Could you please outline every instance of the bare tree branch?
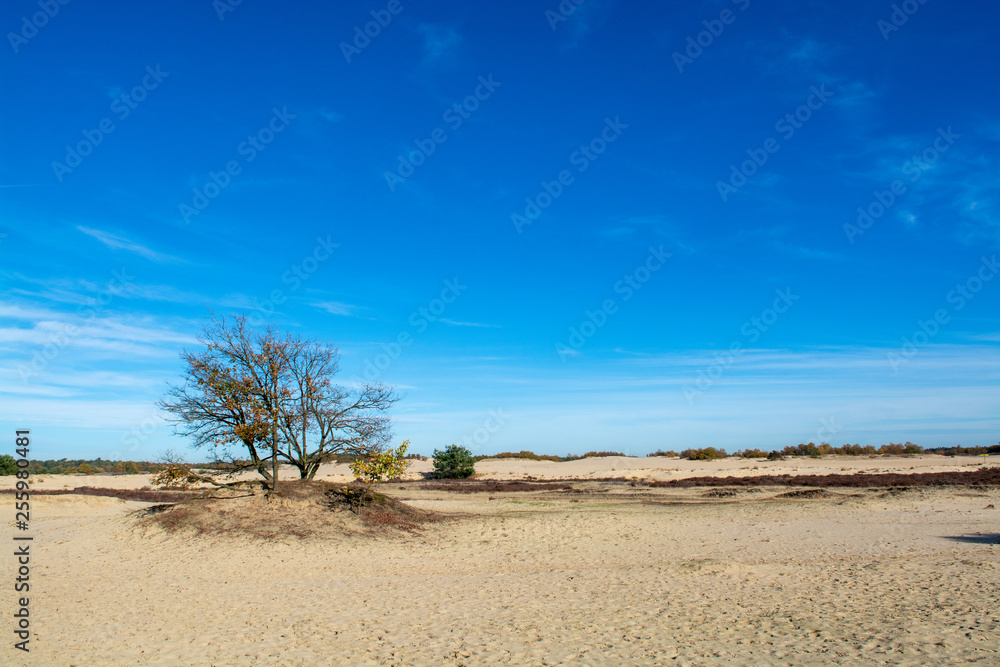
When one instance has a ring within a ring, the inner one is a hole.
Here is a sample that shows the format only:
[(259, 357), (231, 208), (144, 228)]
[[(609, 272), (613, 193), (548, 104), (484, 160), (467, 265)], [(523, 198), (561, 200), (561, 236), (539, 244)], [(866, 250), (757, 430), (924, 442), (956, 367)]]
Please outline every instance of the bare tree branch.
[[(228, 318), (215, 316), (198, 340), (206, 349), (197, 353), (186, 351), (181, 355), (187, 366), (184, 383), (170, 387), (159, 407), (172, 414), (176, 432), (192, 438), (195, 448), (212, 448), (214, 459), (257, 470), (271, 489), (277, 484), (274, 475), (278, 461), (294, 465), (304, 479), (313, 479), (321, 464), (344, 454), (362, 455), (381, 450), (391, 438), (391, 422), (386, 413), (399, 398), (393, 388), (376, 382), (351, 391), (331, 383), (339, 369), (340, 354), (335, 346), (286, 334), (282, 337), (272, 325), (258, 331), (248, 326), (245, 315)], [(249, 459), (238, 459), (231, 453), (234, 447), (245, 451)]]

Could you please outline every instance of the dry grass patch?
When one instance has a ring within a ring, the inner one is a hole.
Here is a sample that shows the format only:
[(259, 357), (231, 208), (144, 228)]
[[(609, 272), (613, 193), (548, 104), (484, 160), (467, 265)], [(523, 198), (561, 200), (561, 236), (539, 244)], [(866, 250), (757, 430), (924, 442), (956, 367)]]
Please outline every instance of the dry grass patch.
[(171, 505), (157, 505), (138, 512), (139, 520), (171, 532), (186, 532), (197, 535), (233, 535), (265, 540), (279, 540), (288, 536), (323, 539), (360, 533), (377, 533), (389, 530), (418, 531), (422, 525), (439, 519), (442, 515), (413, 507), (374, 491), (360, 507), (357, 501), (363, 490), (359, 485), (297, 480), (281, 484), (279, 497), (269, 500), (264, 493), (230, 490), (219, 490), (207, 495)]
[(573, 490), (572, 484), (552, 482), (514, 481), (477, 480), (471, 481), (439, 482), (419, 485), (422, 490), (448, 491), (459, 493), (493, 493), (516, 492), (527, 492), (553, 490)]
[[(187, 500), (201, 494), (197, 492), (170, 490), (153, 490), (148, 487), (140, 489), (121, 489), (85, 486), (72, 489), (34, 489), (30, 492), (32, 496), (55, 495), (66, 495), (70, 494), (112, 497), (127, 500), (147, 502), (168, 503)], [(15, 489), (1, 489), (0, 493), (15, 494)]]
[(783, 486), (880, 488), (903, 487), (948, 486), (992, 487), (1000, 486), (1000, 467), (983, 467), (973, 471), (957, 471), (918, 473), (868, 473), (813, 475), (758, 475), (742, 477), (691, 477), (666, 481), (647, 481), (643, 485), (654, 488)]
[(790, 491), (779, 494), (774, 497), (781, 498), (810, 498), (823, 497), (829, 494), (822, 489), (802, 489), (800, 490)]

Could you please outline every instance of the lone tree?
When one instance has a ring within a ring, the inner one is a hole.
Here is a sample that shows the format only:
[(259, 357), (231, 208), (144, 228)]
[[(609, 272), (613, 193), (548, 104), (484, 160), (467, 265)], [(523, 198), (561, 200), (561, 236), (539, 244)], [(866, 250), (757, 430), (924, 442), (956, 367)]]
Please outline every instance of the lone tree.
[(369, 383), (350, 391), (331, 382), (339, 370), (340, 353), (333, 345), (285, 333), (282, 337), (274, 326), (254, 330), (242, 314), (230, 318), (215, 316), (198, 339), (205, 348), (197, 352), (183, 351), (182, 358), (187, 366), (183, 384), (170, 387), (159, 407), (172, 414), (176, 432), (194, 438), (193, 447), (212, 447), (215, 460), (230, 462), (235, 470), (256, 469), (272, 493), (277, 490), (279, 462), (296, 466), (302, 479), (312, 480), (321, 464), (342, 454), (362, 456), (381, 451), (391, 438), (391, 424), (386, 412), (399, 398), (393, 389), (380, 383)]

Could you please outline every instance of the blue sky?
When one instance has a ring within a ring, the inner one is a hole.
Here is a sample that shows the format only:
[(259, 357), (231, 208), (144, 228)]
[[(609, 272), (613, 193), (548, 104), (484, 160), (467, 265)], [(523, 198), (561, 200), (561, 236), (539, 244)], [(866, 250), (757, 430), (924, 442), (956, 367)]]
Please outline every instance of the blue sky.
[(480, 453), (525, 449), (560, 454), (598, 449), (633, 453), (702, 446), (778, 448), (803, 441), (989, 445), (1000, 439), (1000, 313), (998, 177), (1000, 131), (996, 3), (761, 2), (643, 3), (571, 1), (278, 3), (274, 0), (76, 3), (13, 1), (4, 4), (0, 171), (0, 425), (33, 430), (36, 458), (152, 458), (166, 448), (187, 448), (154, 408), (211, 312), (246, 311), (288, 330), (337, 342), (346, 385), (377, 377), (406, 394), (393, 412), (396, 434), (423, 454), (457, 441)]

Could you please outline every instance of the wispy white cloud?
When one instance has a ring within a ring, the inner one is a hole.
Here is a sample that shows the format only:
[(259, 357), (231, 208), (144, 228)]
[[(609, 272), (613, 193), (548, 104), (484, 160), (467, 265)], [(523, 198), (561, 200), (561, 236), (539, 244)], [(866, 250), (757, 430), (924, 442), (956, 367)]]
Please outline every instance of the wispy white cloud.
[(109, 248), (117, 250), (123, 250), (134, 253), (153, 261), (162, 263), (181, 262), (179, 258), (157, 252), (147, 247), (121, 236), (104, 231), (84, 226), (78, 224), (77, 230), (99, 241)]
[(355, 316), (358, 308), (357, 306), (336, 301), (324, 301), (313, 303), (312, 305), (331, 314), (343, 316)]
[(455, 326), (487, 328), (500, 328), (500, 325), (487, 324), (483, 323), (459, 321), (444, 318), (440, 318), (439, 321)]
[(220, 297), (214, 297), (201, 293), (182, 290), (172, 286), (159, 284), (151, 285), (135, 283), (123, 270), (103, 284), (82, 278), (35, 278), (18, 273), (8, 274), (9, 278), (37, 288), (27, 289), (23, 287), (12, 287), (7, 290), (7, 294), (48, 302), (81, 305), (94, 305), (99, 297), (106, 293), (113, 294), (115, 298), (130, 299), (183, 304), (206, 304), (223, 308), (250, 309), (255, 307), (253, 299), (245, 295), (233, 294)]
[(126, 317), (110, 312), (95, 316), (89, 312), (64, 312), (42, 307), (26, 307), (15, 304), (0, 304), (0, 316), (12, 320), (30, 323), (30, 326), (0, 326), (0, 343), (16, 343), (30, 345), (45, 345), (53, 341), (67, 341), (59, 345), (70, 345), (108, 350), (124, 349), (128, 346), (128, 352), (140, 354), (162, 354), (164, 345), (193, 343), (197, 340), (193, 336), (157, 324), (149, 317)]

